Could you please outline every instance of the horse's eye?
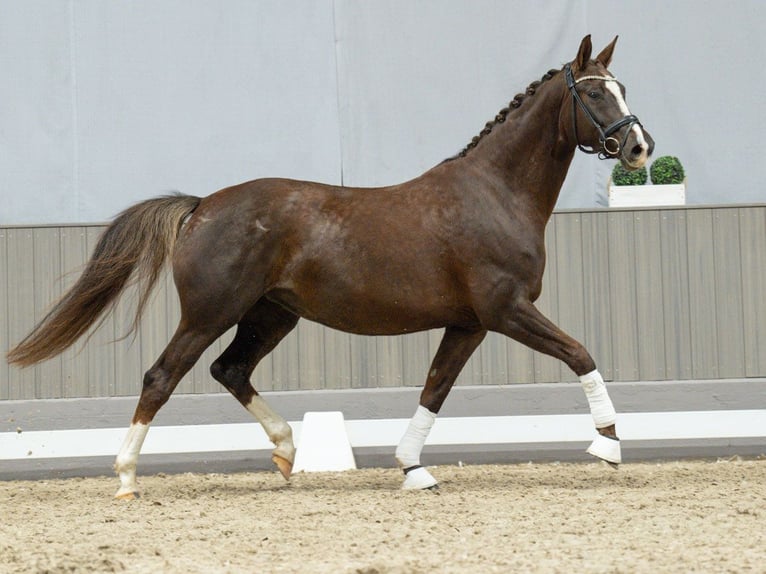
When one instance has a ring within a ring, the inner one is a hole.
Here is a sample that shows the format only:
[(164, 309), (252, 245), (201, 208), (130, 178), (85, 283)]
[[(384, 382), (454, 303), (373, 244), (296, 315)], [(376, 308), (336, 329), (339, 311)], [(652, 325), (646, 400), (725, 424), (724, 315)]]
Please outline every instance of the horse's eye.
[(595, 100), (599, 99), (601, 95), (599, 92), (595, 91), (591, 91), (587, 93), (588, 97), (594, 100)]

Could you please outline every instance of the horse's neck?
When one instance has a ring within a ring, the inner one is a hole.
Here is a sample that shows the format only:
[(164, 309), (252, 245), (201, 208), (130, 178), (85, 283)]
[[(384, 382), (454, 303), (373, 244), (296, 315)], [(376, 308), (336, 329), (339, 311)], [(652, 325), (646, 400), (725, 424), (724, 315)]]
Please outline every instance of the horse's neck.
[(574, 154), (574, 146), (564, 145), (562, 151), (559, 139), (559, 117), (563, 96), (559, 80), (552, 80), (539, 88), (536, 94), (525, 99), (521, 106), (509, 115), (506, 121), (494, 127), (465, 158), (494, 181), (500, 183), (501, 193), (507, 195), (514, 205), (524, 204), (535, 210), (546, 221), (551, 215)]

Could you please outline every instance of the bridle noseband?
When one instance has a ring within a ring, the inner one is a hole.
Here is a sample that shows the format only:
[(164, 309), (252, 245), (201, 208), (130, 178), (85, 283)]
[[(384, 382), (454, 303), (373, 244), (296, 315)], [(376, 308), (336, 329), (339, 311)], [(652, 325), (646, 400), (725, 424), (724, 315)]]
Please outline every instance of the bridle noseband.
[[(636, 115), (627, 115), (605, 127), (602, 126), (582, 99), (576, 89), (576, 84), (586, 80), (616, 81), (616, 77), (604, 76), (585, 76), (575, 80), (571, 65), (567, 64), (564, 69), (567, 86), (572, 95), (573, 109), (573, 123), (574, 133), (578, 148), (585, 153), (598, 154), (599, 159), (609, 159), (617, 157), (621, 150), (625, 145), (630, 131), (635, 124), (642, 126)], [(578, 105), (598, 132), (601, 149), (590, 149), (583, 146), (579, 140), (577, 128), (577, 109)], [(622, 143), (612, 135), (624, 126), (628, 126)]]

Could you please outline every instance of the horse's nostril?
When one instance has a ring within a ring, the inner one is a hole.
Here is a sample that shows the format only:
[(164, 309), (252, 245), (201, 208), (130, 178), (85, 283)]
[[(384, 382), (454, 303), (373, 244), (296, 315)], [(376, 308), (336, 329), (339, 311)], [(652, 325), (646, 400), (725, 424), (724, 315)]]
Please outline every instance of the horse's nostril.
[(639, 145), (635, 145), (631, 150), (631, 153), (632, 157), (638, 157), (642, 155), (644, 151), (643, 147)]

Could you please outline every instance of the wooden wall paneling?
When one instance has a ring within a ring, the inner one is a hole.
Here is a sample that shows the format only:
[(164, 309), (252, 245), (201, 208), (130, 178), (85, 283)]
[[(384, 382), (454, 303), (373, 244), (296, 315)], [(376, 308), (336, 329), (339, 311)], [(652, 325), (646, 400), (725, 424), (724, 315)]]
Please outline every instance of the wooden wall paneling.
[(719, 334), (717, 351), (718, 377), (725, 378), (741, 377), (745, 375), (743, 296), (739, 223), (739, 210), (735, 208), (729, 209), (718, 209), (713, 212), (713, 254), (715, 270), (714, 278), (716, 298), (715, 305), (716, 327)]
[(743, 320), (745, 367), (745, 375), (751, 377), (766, 377), (766, 206), (756, 208), (740, 208), (740, 241), (742, 258)]
[[(29, 228), (19, 228), (17, 229), (8, 229), (6, 238), (8, 263), (8, 299), (6, 320), (8, 325), (8, 337), (11, 347), (19, 343), (30, 331), (41, 317), (36, 314), (34, 293), (37, 286), (34, 280), (34, 263), (32, 255), (34, 251), (34, 230)], [(23, 368), (12, 367), (10, 371), (9, 392), (10, 399), (28, 399), (35, 398), (35, 368)]]
[(613, 340), (611, 332), (610, 278), (608, 236), (608, 213), (581, 213), (583, 295), (584, 327), (585, 337), (583, 342), (595, 361), (599, 371), (606, 380), (613, 380)]
[(6, 400), (11, 398), (10, 383), (11, 373), (11, 369), (15, 370), (17, 367), (10, 367), (5, 359), (5, 356), (15, 342), (11, 341), (10, 336), (9, 313), (9, 284), (12, 274), (8, 254), (8, 242), (7, 240), (8, 230), (0, 227), (0, 353), (2, 353), (0, 360), (0, 400)]
[(711, 209), (698, 209), (687, 212), (687, 228), (689, 279), (690, 322), (692, 370), (693, 378), (718, 378), (718, 336), (716, 320), (715, 264), (712, 256), (714, 252), (713, 241), (713, 215)]
[[(54, 227), (44, 227), (33, 230), (33, 252), (29, 253), (34, 265), (34, 288), (31, 293), (34, 300), (35, 316), (35, 323), (42, 319), (53, 306), (62, 296), (62, 286), (60, 280), (62, 273), (60, 253), (61, 247), (60, 228)], [(33, 367), (35, 378), (35, 389), (34, 396), (42, 398), (54, 398), (62, 396), (63, 392), (62, 383), (62, 357), (58, 355), (38, 364)]]
[(378, 379), (377, 368), (377, 346), (375, 338), (356, 335), (352, 335), (349, 340), (351, 359), (351, 384), (352, 388), (371, 388), (377, 386)]
[(665, 366), (666, 376), (670, 379), (690, 379), (693, 375), (691, 352), (691, 328), (689, 292), (689, 275), (686, 210), (663, 210), (660, 215), (661, 251), (660, 263), (662, 270), (662, 305), (664, 310), (663, 327), (665, 351)]
[(614, 380), (635, 380), (638, 376), (638, 347), (636, 297), (636, 261), (633, 213), (628, 211), (611, 212), (608, 219), (608, 241), (610, 278), (609, 282), (611, 314), (611, 330), (615, 352), (613, 358)]
[(653, 210), (635, 212), (634, 219), (637, 335), (638, 361), (638, 377), (642, 380), (662, 380), (666, 378), (665, 335), (664, 337), (665, 315), (662, 289), (663, 283), (661, 259), (662, 255), (661, 245), (660, 212)]
[(374, 337), (376, 345), (376, 354), (377, 386), (382, 387), (395, 387), (403, 385), (402, 374), (402, 344), (399, 337), (387, 336)]
[(319, 324), (309, 321), (303, 321), (298, 330), (299, 339), (298, 356), (300, 384), (299, 388), (303, 390), (312, 390), (326, 388), (325, 373), (325, 363), (324, 338), (326, 329)]
[(401, 336), (402, 378), (403, 386), (421, 387), (425, 382), (431, 359), (429, 345), (429, 338), (427, 333), (423, 332)]
[(352, 376), (351, 335), (334, 329), (326, 329), (324, 336), (324, 364), (325, 372), (324, 374), (325, 386), (330, 388), (345, 389), (351, 388), (352, 382)]

